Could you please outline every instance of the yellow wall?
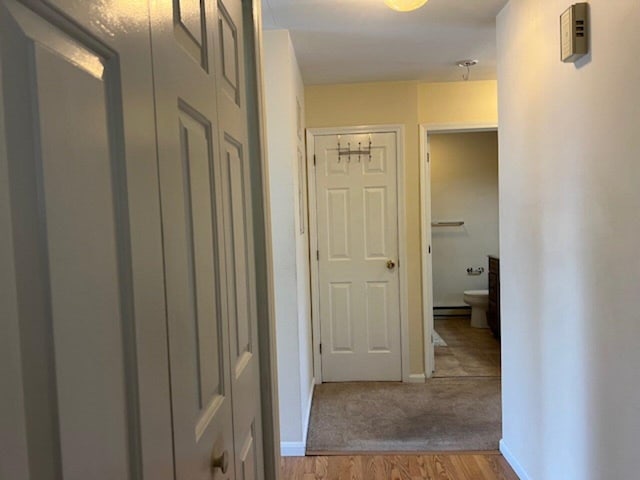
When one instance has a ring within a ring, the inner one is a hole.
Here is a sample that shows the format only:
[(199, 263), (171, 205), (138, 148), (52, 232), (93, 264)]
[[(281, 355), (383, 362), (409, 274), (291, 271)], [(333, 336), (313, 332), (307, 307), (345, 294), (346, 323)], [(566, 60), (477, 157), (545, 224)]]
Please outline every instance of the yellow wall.
[(418, 118), (420, 123), (438, 124), (457, 123), (497, 123), (498, 116), (497, 109), (497, 81), (474, 81), (472, 82), (428, 83), (418, 84)]
[(413, 81), (309, 86), (305, 88), (306, 126), (311, 128), (385, 124), (401, 124), (405, 126), (405, 182), (407, 235), (406, 244), (408, 259), (409, 334), (410, 340), (410, 370), (412, 374), (424, 373), (423, 358), (423, 346), (420, 253), (419, 123), (497, 123), (497, 86), (495, 81), (438, 83), (422, 83)]

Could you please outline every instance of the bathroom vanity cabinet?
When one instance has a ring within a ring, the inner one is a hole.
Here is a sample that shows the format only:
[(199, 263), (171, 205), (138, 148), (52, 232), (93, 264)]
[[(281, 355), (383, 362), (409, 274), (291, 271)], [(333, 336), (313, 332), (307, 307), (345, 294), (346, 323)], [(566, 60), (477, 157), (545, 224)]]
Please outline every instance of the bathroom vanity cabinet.
[(493, 256), (489, 256), (488, 262), (489, 266), (488, 272), (489, 288), (489, 304), (487, 314), (487, 321), (491, 330), (496, 338), (500, 339), (500, 261), (498, 257)]

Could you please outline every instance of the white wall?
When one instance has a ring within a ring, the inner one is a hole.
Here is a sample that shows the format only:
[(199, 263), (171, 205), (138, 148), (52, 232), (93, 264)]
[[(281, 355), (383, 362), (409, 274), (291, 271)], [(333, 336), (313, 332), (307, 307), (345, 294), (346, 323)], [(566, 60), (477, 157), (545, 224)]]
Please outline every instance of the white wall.
[(640, 64), (632, 59), (640, 42), (640, 6), (637, 0), (591, 1), (592, 55), (575, 66), (559, 62), (559, 15), (573, 2), (554, 0), (511, 0), (498, 17), (500, 149), (500, 214), (503, 375), (503, 450), (524, 478), (539, 480), (598, 480), (638, 478), (638, 459), (640, 452), (640, 154)]
[[(432, 228), (433, 293), (435, 306), (464, 306), (463, 294), (465, 290), (488, 289), (488, 255), (498, 255), (498, 149), (497, 132), (474, 132), (470, 133), (429, 134), (431, 185), (431, 213), (433, 221), (464, 220), (465, 226)], [(486, 269), (482, 275), (470, 276), (466, 271), (468, 267)]]
[[(308, 235), (307, 220), (303, 219), (305, 233), (301, 234), (298, 186), (299, 178), (306, 179), (304, 172), (299, 176), (299, 152), (304, 157), (304, 88), (288, 31), (284, 30), (264, 31), (264, 72), (268, 154), (270, 182), (273, 256), (279, 393), (282, 449), (283, 455), (292, 454), (304, 455), (308, 418), (313, 386), (312, 341), (311, 337)], [(302, 184), (304, 192), (306, 198), (306, 185)], [(306, 205), (302, 205), (303, 210), (306, 217)]]

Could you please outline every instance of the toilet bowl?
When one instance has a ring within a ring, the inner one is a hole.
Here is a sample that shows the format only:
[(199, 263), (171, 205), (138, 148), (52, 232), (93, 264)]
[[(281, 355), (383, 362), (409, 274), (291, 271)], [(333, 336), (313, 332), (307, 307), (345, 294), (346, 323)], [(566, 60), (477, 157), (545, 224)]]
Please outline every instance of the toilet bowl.
[(488, 328), (486, 313), (488, 308), (489, 302), (488, 297), (489, 293), (488, 290), (470, 290), (464, 292), (464, 302), (470, 306), (472, 310), (471, 317), (471, 326), (477, 328)]

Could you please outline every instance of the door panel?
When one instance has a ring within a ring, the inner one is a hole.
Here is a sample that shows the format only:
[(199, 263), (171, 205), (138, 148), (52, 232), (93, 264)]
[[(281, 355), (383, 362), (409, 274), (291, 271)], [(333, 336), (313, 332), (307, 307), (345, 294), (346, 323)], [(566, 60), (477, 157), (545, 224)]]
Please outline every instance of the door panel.
[[(173, 434), (177, 480), (186, 480), (235, 478), (232, 415), (232, 388), (230, 376), (229, 323), (225, 292), (226, 279), (222, 222), (222, 193), (221, 160), (217, 138), (217, 121), (216, 80), (213, 70), (202, 67), (215, 64), (212, 57), (216, 28), (214, 3), (210, 2), (173, 1), (164, 0), (152, 3), (151, 14), (158, 138), (158, 153), (163, 224), (170, 367), (172, 388)], [(231, 465), (226, 473), (211, 467), (211, 457), (221, 457), (226, 451)], [(196, 43), (203, 56), (194, 55)]]
[[(53, 341), (63, 474), (67, 478), (98, 477), (110, 477), (129, 478), (127, 430), (126, 385), (122, 323), (131, 321), (128, 311), (123, 311), (123, 296), (130, 296), (132, 291), (120, 291), (119, 262), (127, 262), (115, 219), (123, 214), (115, 210), (117, 191), (113, 187), (104, 83), (58, 53), (36, 44), (34, 55), (37, 86), (41, 157), (41, 194), (46, 212), (46, 254), (48, 261)], [(101, 428), (88, 430), (84, 428), (98, 412), (112, 419)], [(86, 50), (80, 54), (95, 59), (96, 74), (102, 76), (101, 62)], [(116, 440), (103, 448), (103, 437)], [(66, 120), (61, 126), (57, 121), (60, 115)], [(74, 89), (55, 88), (66, 84)], [(85, 387), (78, 390), (76, 381)], [(96, 459), (96, 453), (102, 449), (102, 454)]]
[(176, 42), (180, 44), (187, 54), (191, 56), (195, 62), (199, 63), (204, 70), (208, 71), (209, 62), (207, 48), (206, 14), (200, 0), (174, 0), (173, 17), (174, 15), (174, 33)]
[(351, 211), (349, 203), (349, 190), (345, 188), (340, 188), (336, 189), (328, 189), (326, 193), (327, 203), (327, 219), (328, 239), (329, 249), (328, 253), (331, 260), (350, 260), (349, 240), (350, 236), (349, 227), (351, 223), (350, 218)]
[(231, 14), (227, 11), (226, 2), (218, 1), (219, 15), (219, 55), (223, 82), (221, 86), (222, 90), (232, 102), (239, 106), (240, 99), (239, 82), (239, 61), (240, 53), (238, 49), (238, 30)]
[(233, 420), (236, 474), (238, 478), (264, 478), (264, 472), (256, 466), (263, 464), (260, 378), (259, 373), (257, 331), (256, 279), (252, 205), (251, 176), (247, 127), (245, 57), (243, 9), (241, 0), (217, 0), (218, 36), (219, 40), (216, 57), (216, 74), (218, 89), (218, 135), (221, 145), (222, 210), (224, 218), (226, 273), (226, 295), (232, 350), (231, 361), (232, 365)]
[[(364, 175), (373, 174), (384, 174), (388, 172), (387, 167), (389, 160), (388, 156), (391, 155), (392, 161), (395, 160), (395, 151), (391, 152), (384, 146), (380, 146), (372, 145), (371, 150), (371, 157), (363, 163)], [(395, 165), (392, 165), (392, 169), (395, 170)]]
[(391, 346), (389, 342), (389, 326), (392, 321), (388, 316), (389, 310), (388, 306), (389, 300), (389, 285), (385, 282), (366, 282), (366, 311), (368, 347), (368, 352), (390, 352)]
[(241, 464), (241, 468), (237, 476), (237, 480), (253, 480), (258, 478), (256, 458), (257, 458), (255, 447), (254, 431), (253, 424), (245, 439), (239, 456)]
[(235, 366), (237, 376), (243, 372), (237, 370), (244, 367), (252, 354), (251, 347), (251, 303), (247, 253), (246, 223), (245, 186), (243, 174), (243, 165), (240, 148), (236, 143), (226, 139), (224, 147), (226, 156), (223, 170), (224, 186), (223, 203), (225, 207), (225, 226), (227, 249), (227, 260), (229, 304), (230, 318), (232, 322), (231, 337), (235, 340), (232, 360)]
[[(135, 24), (148, 34), (148, 27), (133, 12), (125, 16), (122, 6), (108, 4), (108, 14), (78, 7), (75, 2), (57, 1), (54, 9), (43, 2), (21, 3), (9, 0), (0, 2), (0, 57), (2, 77), (2, 107), (9, 167), (16, 291), (19, 310), (16, 322), (20, 331), (25, 418), (30, 474), (37, 479), (110, 479), (149, 478), (168, 479), (172, 470), (170, 435), (168, 375), (166, 369), (166, 339), (158, 319), (164, 317), (162, 266), (150, 67), (150, 45), (146, 42), (133, 42), (122, 33)], [(145, 7), (139, 12), (144, 20), (149, 17)], [(156, 436), (153, 445), (146, 440)]]
[(365, 257), (367, 260), (378, 259), (386, 259), (390, 257), (386, 247), (387, 228), (386, 215), (387, 196), (385, 187), (364, 187), (364, 224)]
[[(318, 246), (319, 250), (319, 270), (320, 312), (322, 351), (322, 373), (324, 381), (377, 380), (401, 380), (400, 320), (398, 267), (387, 268), (387, 260), (398, 262), (398, 237), (396, 159), (396, 138), (394, 132), (368, 135), (321, 135), (315, 137)], [(359, 146), (360, 153), (338, 155), (338, 141), (343, 149), (346, 145)], [(362, 153), (362, 145), (368, 145), (372, 141), (371, 155)]]
[(353, 321), (351, 303), (351, 299), (352, 283), (341, 283), (333, 282), (330, 286), (330, 293), (331, 339), (331, 352), (344, 352), (353, 353)]
[(212, 175), (210, 162), (213, 147), (209, 128), (184, 111), (180, 111), (179, 116), (182, 169), (184, 188), (186, 215), (184, 222), (187, 227), (189, 243), (185, 251), (188, 257), (191, 293), (193, 297), (192, 316), (194, 323), (191, 328), (195, 341), (193, 353), (199, 406), (201, 411), (210, 404), (215, 404), (218, 396), (223, 395), (223, 377), (221, 357), (223, 349), (221, 343), (221, 332), (222, 326), (217, 309), (216, 299), (210, 292), (215, 292), (220, 279), (215, 278), (215, 259), (212, 247), (214, 230), (212, 204), (213, 193), (211, 182)]

